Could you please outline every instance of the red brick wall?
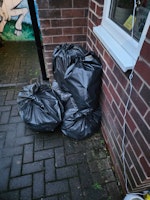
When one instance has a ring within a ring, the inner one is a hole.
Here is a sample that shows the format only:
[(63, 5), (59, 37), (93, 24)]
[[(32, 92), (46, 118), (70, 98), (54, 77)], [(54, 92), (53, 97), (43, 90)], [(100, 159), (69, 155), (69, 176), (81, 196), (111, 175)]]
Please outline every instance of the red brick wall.
[(44, 51), (44, 55), (47, 73), (50, 78), (52, 77), (52, 64), (51, 60), (52, 56), (52, 53), (56, 45), (58, 45), (62, 43), (79, 43), (84, 46), (85, 46), (86, 42), (87, 26), (88, 4), (88, 0), (37, 0), (41, 29), (43, 43)]
[[(150, 102), (150, 92), (149, 88), (150, 82), (150, 58), (149, 54), (150, 50), (150, 28), (145, 41), (139, 58), (135, 67), (133, 81), (133, 87), (129, 108), (127, 112), (126, 121), (126, 135), (125, 146), (126, 150), (125, 159), (127, 174), (129, 178), (128, 184), (130, 191), (139, 191), (150, 187), (150, 145), (149, 147), (150, 139), (149, 125), (150, 123), (150, 110), (149, 106)], [(123, 187), (124, 187), (123, 169), (121, 156), (122, 152), (122, 147), (123, 129), (125, 106), (128, 98), (129, 92), (129, 72), (125, 73), (119, 68), (106, 50), (98, 39), (93, 33), (93, 26), (96, 26), (100, 24), (102, 17), (103, 1), (90, 0), (90, 4), (88, 22), (87, 40), (87, 44), (88, 48), (93, 50), (102, 58), (103, 62), (103, 68), (104, 72), (103, 79), (103, 84), (102, 88), (103, 92), (102, 101), (102, 111), (103, 115), (102, 126), (102, 130), (112, 158), (115, 168)]]

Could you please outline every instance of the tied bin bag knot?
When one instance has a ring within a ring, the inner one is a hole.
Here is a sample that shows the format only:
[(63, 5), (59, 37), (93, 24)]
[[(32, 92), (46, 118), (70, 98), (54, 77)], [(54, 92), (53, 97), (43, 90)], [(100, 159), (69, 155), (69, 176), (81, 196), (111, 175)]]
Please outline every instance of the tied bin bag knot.
[(58, 97), (52, 89), (47, 85), (41, 85), (36, 83), (34, 84), (28, 85), (23, 87), (23, 90), (19, 92), (17, 100), (18, 105), (19, 113), (21, 117), (30, 128), (37, 131), (54, 131), (57, 126), (61, 123), (63, 115), (64, 109), (62, 104)]

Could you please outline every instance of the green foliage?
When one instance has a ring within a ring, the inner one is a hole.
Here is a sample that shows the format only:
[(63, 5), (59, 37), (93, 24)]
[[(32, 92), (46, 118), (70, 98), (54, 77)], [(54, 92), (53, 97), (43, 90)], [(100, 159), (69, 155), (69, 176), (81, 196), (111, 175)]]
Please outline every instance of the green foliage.
[(102, 190), (102, 186), (98, 183), (95, 183), (91, 186), (96, 190)]
[(16, 41), (28, 41), (35, 40), (34, 35), (33, 29), (31, 24), (28, 24), (23, 22), (22, 25), (22, 34), (19, 36), (17, 36), (14, 34), (15, 30), (15, 25), (16, 21), (14, 20), (10, 20), (12, 21), (8, 21), (5, 26), (4, 29), (3, 33), (2, 34), (2, 38), (3, 40)]

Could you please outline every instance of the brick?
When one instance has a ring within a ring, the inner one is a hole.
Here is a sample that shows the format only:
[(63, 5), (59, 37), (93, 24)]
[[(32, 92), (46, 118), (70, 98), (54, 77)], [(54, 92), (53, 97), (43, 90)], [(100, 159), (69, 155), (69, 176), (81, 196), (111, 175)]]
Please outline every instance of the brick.
[(53, 149), (47, 149), (49, 150), (45, 150), (39, 151), (34, 153), (34, 159), (35, 161), (47, 159), (54, 157), (54, 154)]
[(150, 111), (146, 114), (145, 119), (148, 125), (150, 124)]
[(109, 80), (111, 80), (112, 85), (115, 87), (116, 87), (117, 83), (116, 77), (114, 75), (111, 71), (113, 70), (110, 70), (108, 67), (106, 72)]
[(139, 76), (142, 77), (143, 80), (149, 85), (150, 85), (150, 81), (149, 76), (150, 72), (150, 68), (146, 63), (142, 61), (138, 61), (136, 65), (135, 71), (136, 70), (137, 71)]
[(43, 44), (51, 44), (52, 42), (52, 36), (44, 36), (43, 39)]
[(145, 103), (141, 98), (139, 94), (133, 89), (132, 88), (131, 98), (133, 103), (134, 103), (141, 114), (142, 115), (144, 116), (148, 108)]
[(11, 177), (20, 176), (21, 174), (22, 160), (22, 156), (20, 155), (16, 156), (14, 156), (13, 159), (11, 169)]
[(44, 170), (43, 169), (43, 162), (41, 161), (37, 162), (29, 163), (23, 165), (22, 172), (23, 174), (27, 174), (36, 172)]
[(105, 96), (111, 105), (112, 101), (112, 94), (111, 96), (110, 91), (104, 83), (103, 86), (103, 92)]
[(92, 13), (92, 17), (91, 15), (92, 21), (93, 21), (95, 26), (101, 25), (100, 24), (101, 21), (100, 16), (96, 16), (96, 15)]
[(23, 188), (20, 193), (20, 199), (23, 200), (27, 200), (32, 199), (32, 188), (30, 187), (26, 188)]
[(72, 200), (78, 200), (76, 199), (81, 200), (83, 199), (81, 188), (80, 181), (78, 177), (74, 177), (76, 178), (71, 178), (69, 181), (69, 183), (71, 191)]
[(72, 19), (62, 19), (58, 20), (54, 19), (55, 20), (51, 20), (51, 26), (54, 27), (67, 27), (72, 26)]
[(137, 172), (135, 168), (136, 167), (133, 167), (130, 169), (135, 182), (136, 182), (137, 185), (140, 185), (140, 180)]
[(118, 66), (115, 66), (113, 70), (113, 72), (117, 79), (120, 83), (123, 88), (125, 89), (127, 85), (128, 81), (125, 75), (122, 71), (121, 68), (120, 70)]
[(17, 101), (16, 103), (16, 100), (8, 100), (6, 101), (5, 102), (6, 107), (7, 106), (12, 105), (16, 105)]
[(83, 9), (66, 9), (62, 10), (62, 18), (72, 18), (81, 17), (85, 17), (85, 13)]
[(115, 103), (117, 104), (115, 105), (119, 105), (120, 103), (120, 94), (118, 94), (113, 85), (110, 84), (108, 88), (111, 94), (112, 98), (113, 98)]
[(134, 78), (132, 80), (133, 87), (138, 91), (139, 91), (142, 85), (142, 81), (138, 74), (135, 72), (134, 74)]
[(65, 157), (64, 148), (62, 147), (58, 147), (60, 148), (56, 148), (55, 151), (55, 166), (57, 167), (61, 167), (65, 165)]
[(49, 36), (58, 35), (62, 35), (62, 28), (58, 28), (54, 27), (56, 28), (51, 28), (43, 29), (42, 32), (43, 36)]
[(149, 40), (150, 38), (150, 28), (149, 28), (146, 36)]
[(73, 40), (76, 42), (82, 41), (86, 41), (86, 35), (79, 34), (81, 35), (75, 35), (73, 36)]
[(103, 12), (103, 8), (98, 5), (96, 5), (96, 14), (97, 16), (101, 16), (102, 18)]
[(71, 199), (70, 194), (66, 193), (64, 194), (60, 194), (59, 196), (59, 200), (70, 200)]
[(7, 199), (11, 200), (15, 200), (13, 199), (18, 200), (19, 200), (19, 191), (8, 191), (10, 192), (0, 193), (0, 199), (3, 200), (9, 200)]
[(70, 34), (68, 35), (75, 34), (83, 34), (83, 28), (81, 27), (72, 27), (68, 28), (63, 28), (63, 34), (65, 35)]
[(22, 122), (22, 120), (20, 116), (11, 116), (9, 119), (9, 123), (18, 123)]
[(147, 105), (150, 106), (149, 95), (149, 88), (144, 84), (141, 90), (140, 94), (144, 100)]
[(56, 169), (57, 180), (58, 179), (63, 179), (73, 177), (78, 175), (77, 167), (75, 166), (68, 166), (64, 167)]
[(87, 25), (87, 19), (85, 18), (75, 18), (77, 19), (72, 19), (73, 23), (73, 27), (76, 26), (82, 26), (82, 27)]
[(138, 129), (135, 134), (135, 137), (138, 142), (139, 140), (138, 145), (140, 146), (143, 153), (147, 159), (148, 160), (150, 160), (150, 156), (149, 151), (146, 151), (149, 149), (148, 145), (145, 140), (143, 136), (144, 135), (140, 133), (143, 133), (138, 131)]
[(139, 130), (143, 133), (143, 137), (148, 141), (146, 142), (150, 142), (149, 131), (147, 126), (143, 120), (143, 119), (138, 113), (135, 109), (136, 108), (132, 108), (131, 113), (132, 117), (134, 120), (136, 124), (139, 128)]
[(69, 189), (67, 180), (63, 180), (61, 181), (54, 182), (48, 183), (46, 185), (46, 195), (52, 195), (59, 194), (63, 193), (68, 192)]
[(46, 140), (44, 142), (44, 149), (58, 147), (63, 146), (63, 139), (61, 138), (56, 138), (58, 139), (54, 139)]
[[(78, 165), (79, 175), (82, 187), (85, 188), (90, 187), (92, 184), (92, 177), (89, 169), (87, 163), (82, 163)], [(88, 173), (88, 177), (87, 175)]]
[(45, 9), (49, 8), (49, 0), (44, 0), (40, 1), (42, 0), (37, 0), (37, 2), (39, 9)]
[(39, 135), (37, 135), (34, 140), (34, 150), (36, 151), (43, 150), (44, 146), (44, 143), (43, 136)]
[(133, 120), (129, 114), (128, 112), (126, 115), (126, 120), (127, 124), (129, 127), (132, 133), (135, 131), (136, 127), (136, 126)]
[(150, 46), (148, 42), (144, 41), (144, 43), (142, 47), (140, 55), (149, 63), (150, 63), (150, 58), (149, 54), (150, 50)]
[(75, 141), (73, 141), (67, 140), (67, 137), (64, 141), (65, 143), (64, 147), (65, 145), (65, 151), (66, 155), (71, 154), (82, 152), (85, 148), (81, 145), (82, 144)]
[(126, 106), (127, 98), (128, 100), (128, 95), (126, 95), (125, 91), (120, 84), (117, 84), (117, 89), (116, 87), (117, 93), (122, 100), (122, 101)]
[(10, 112), (8, 111), (4, 111), (6, 112), (2, 112), (0, 120), (0, 124), (7, 124), (9, 120)]
[(11, 110), (11, 106), (0, 106), (0, 112), (4, 112), (9, 111)]
[(10, 185), (9, 186), (11, 190), (14, 189), (18, 189), (26, 187), (31, 186), (32, 182), (32, 176), (30, 175), (24, 175), (26, 176), (15, 177), (17, 178), (12, 178), (10, 181)]
[(6, 101), (11, 100), (13, 100), (14, 94), (14, 90), (8, 90), (6, 98)]
[(59, 44), (62, 43), (67, 43), (72, 42), (72, 36), (54, 36), (53, 39), (53, 43)]
[(51, 18), (56, 18), (54, 19), (59, 18), (61, 18), (61, 14), (60, 10), (40, 10), (39, 13), (39, 18), (43, 19), (42, 18), (49, 20)]
[(16, 137), (16, 130), (15, 129), (11, 131), (7, 131), (5, 143), (5, 147), (13, 147), (15, 143)]
[(95, 2), (91, 1), (90, 2), (90, 9), (95, 12), (96, 6)]
[(43, 19), (43, 21), (41, 18), (40, 23), (40, 25), (41, 29), (46, 28), (50, 28), (50, 20), (48, 18), (47, 20)]
[(3, 191), (7, 191), (7, 190), (9, 179), (10, 168), (6, 168), (2, 170), (0, 170), (1, 177), (0, 180), (0, 193)]
[(16, 136), (19, 137), (26, 135), (25, 134), (25, 124), (23, 123), (17, 123), (16, 132)]
[(103, 54), (104, 57), (103, 58), (106, 62), (110, 69), (113, 69), (114, 67), (114, 61), (108, 53), (107, 51), (104, 51), (104, 56)]
[(0, 149), (3, 149), (4, 147), (5, 141), (5, 137), (6, 133), (4, 132), (0, 132)]
[(107, 87), (109, 86), (109, 81), (107, 75), (103, 73), (103, 77), (102, 82), (103, 80), (102, 88), (104, 83), (105, 85), (104, 86)]
[(149, 159), (147, 162), (146, 160), (143, 156), (140, 158), (140, 162), (144, 170), (144, 172), (145, 172), (147, 177), (150, 177), (150, 167), (148, 161), (149, 163)]
[(35, 173), (33, 176), (33, 198), (36, 198), (34, 199), (38, 198), (42, 198), (44, 195), (44, 173), (42, 172), (38, 172), (40, 173)]
[(46, 182), (53, 181), (56, 179), (55, 169), (54, 158), (50, 158), (52, 159), (45, 160), (45, 178)]
[(130, 156), (134, 166), (138, 173), (142, 181), (144, 181), (146, 177), (145, 176), (143, 171), (139, 163), (139, 161), (137, 157), (135, 155), (130, 145), (128, 145), (127, 150), (127, 152)]
[(10, 116), (17, 116), (18, 114), (18, 106), (17, 105), (13, 105), (12, 107)]
[(23, 145), (30, 143), (32, 143), (34, 138), (32, 137), (34, 136), (24, 136), (22, 137), (16, 138), (16, 143), (15, 144), (16, 146)]
[(117, 104), (113, 102), (112, 105), (112, 107), (116, 116), (119, 121), (122, 126), (123, 124), (123, 120), (124, 122), (123, 117), (119, 109), (116, 105)]
[(23, 163), (33, 162), (33, 144), (26, 144), (24, 147), (24, 152), (23, 159)]
[(81, 8), (85, 9), (83, 8), (88, 7), (88, 1), (86, 0), (81, 0), (83, 1), (78, 0), (74, 0), (73, 3), (74, 8)]
[(0, 106), (4, 106), (5, 102), (5, 96), (1, 96), (0, 99)]
[(112, 183), (108, 183), (106, 186), (108, 192), (110, 197), (112, 197), (110, 199), (120, 200), (122, 198), (120, 194), (120, 192), (118, 186), (116, 182), (110, 182)]
[(72, 6), (72, 2), (70, 0), (66, 0), (58, 1), (60, 0), (56, 0), (54, 1), (49, 1), (50, 7), (51, 8), (55, 9), (56, 7), (56, 9), (65, 8), (71, 8)]
[(131, 145), (132, 145), (133, 150), (135, 153), (138, 158), (141, 154), (141, 151), (138, 145), (138, 141), (136, 137), (131, 133), (133, 132), (130, 132), (128, 127), (126, 127), (126, 135), (128, 139), (128, 142), (129, 140)]
[(70, 165), (82, 163), (84, 159), (84, 155), (80, 153), (76, 153), (76, 154), (67, 155), (66, 158), (67, 165)]
[(2, 151), (2, 156), (5, 157), (17, 155), (22, 154), (23, 150), (23, 148), (21, 147), (12, 147), (8, 148), (4, 148)]

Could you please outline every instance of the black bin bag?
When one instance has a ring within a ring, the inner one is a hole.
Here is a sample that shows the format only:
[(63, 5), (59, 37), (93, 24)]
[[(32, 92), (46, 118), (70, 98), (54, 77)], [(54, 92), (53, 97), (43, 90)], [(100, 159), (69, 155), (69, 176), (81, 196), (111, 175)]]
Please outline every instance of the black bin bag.
[(99, 105), (99, 98), (101, 89), (102, 65), (100, 61), (94, 52), (90, 52), (83, 58), (77, 58), (75, 63), (74, 63), (68, 67), (66, 71), (64, 79), (65, 79), (67, 87), (69, 91), (72, 95), (75, 101), (75, 102), (80, 110), (88, 108), (91, 108), (96, 109)]
[(63, 106), (61, 102), (53, 90), (47, 85), (41, 85), (36, 83), (23, 87), (23, 90), (19, 92), (17, 100), (18, 105), (19, 113), (21, 117), (30, 128), (36, 131), (54, 131), (56, 127), (60, 124), (62, 120), (63, 110)]
[(55, 80), (53, 80), (51, 88), (52, 88), (59, 97), (62, 103), (64, 104), (68, 101), (71, 96), (72, 95), (68, 92), (66, 92), (60, 88), (57, 81)]
[(97, 132), (99, 130), (101, 119), (101, 111), (99, 106), (95, 111), (93, 109), (89, 109), (79, 110), (72, 97), (71, 97), (67, 103), (65, 108), (65, 112), (61, 128), (62, 133), (65, 135), (77, 140), (81, 140), (86, 138)]
[(58, 83), (61, 88), (66, 91), (68, 91), (66, 85), (65, 86), (64, 76), (67, 69), (73, 62), (74, 64), (75, 59), (78, 57), (84, 57), (87, 52), (85, 49), (78, 45), (70, 44), (63, 44), (56, 46), (53, 52), (52, 58), (53, 68), (53, 74), (55, 79)]

